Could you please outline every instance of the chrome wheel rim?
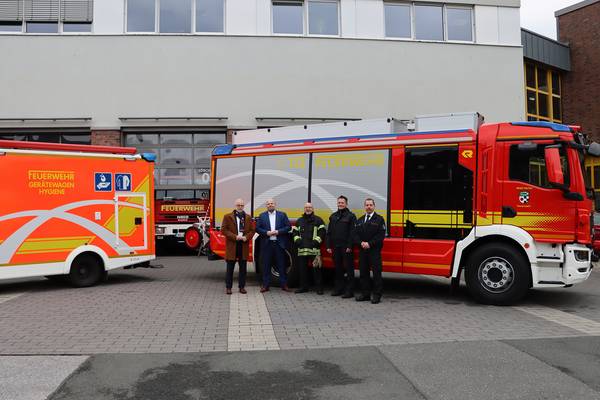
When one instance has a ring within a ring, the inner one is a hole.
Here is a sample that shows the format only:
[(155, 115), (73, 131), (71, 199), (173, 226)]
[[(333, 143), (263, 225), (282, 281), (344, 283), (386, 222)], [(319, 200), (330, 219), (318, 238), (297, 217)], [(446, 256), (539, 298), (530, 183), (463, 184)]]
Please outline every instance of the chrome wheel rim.
[(501, 257), (490, 257), (481, 263), (478, 269), (478, 278), (482, 287), (489, 292), (494, 293), (503, 293), (510, 289), (514, 282), (514, 268), (510, 262)]

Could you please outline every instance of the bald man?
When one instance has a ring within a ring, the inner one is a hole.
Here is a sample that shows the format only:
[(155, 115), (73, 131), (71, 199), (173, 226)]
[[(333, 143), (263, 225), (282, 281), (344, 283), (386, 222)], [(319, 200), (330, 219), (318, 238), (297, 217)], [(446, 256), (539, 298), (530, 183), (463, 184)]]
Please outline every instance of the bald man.
[[(308, 264), (311, 263), (320, 252), (321, 245), (325, 237), (326, 231), (324, 223), (322, 219), (314, 214), (313, 204), (307, 202), (304, 206), (304, 214), (296, 221), (296, 225), (292, 229), (293, 239), (297, 252), (297, 256), (300, 281), (300, 286), (294, 293), (304, 293), (309, 291), (308, 278)], [(322, 275), (322, 268), (313, 266), (313, 275), (318, 296), (323, 294)]]
[(285, 213), (276, 210), (276, 203), (274, 199), (268, 199), (266, 202), (267, 211), (260, 214), (257, 221), (256, 231), (260, 236), (260, 257), (263, 274), (263, 283), (260, 291), (263, 293), (269, 291), (271, 276), (271, 267), (274, 262), (279, 272), (279, 282), (282, 290), (289, 291), (287, 284), (287, 278), (285, 262), (285, 251), (289, 243), (289, 233), (291, 228), (289, 220)]

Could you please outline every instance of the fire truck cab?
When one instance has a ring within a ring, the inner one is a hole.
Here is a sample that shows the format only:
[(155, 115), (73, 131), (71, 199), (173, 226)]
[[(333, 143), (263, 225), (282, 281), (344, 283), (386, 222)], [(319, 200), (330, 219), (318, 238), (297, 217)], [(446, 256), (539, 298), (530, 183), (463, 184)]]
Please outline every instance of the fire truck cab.
[[(376, 212), (386, 219), (387, 233), (382, 252), (383, 271), (444, 276), (456, 287), (462, 274), (472, 296), (480, 302), (500, 305), (514, 303), (523, 297), (531, 287), (568, 287), (586, 280), (591, 272), (591, 243), (593, 194), (587, 184), (583, 160), (585, 154), (599, 156), (598, 144), (589, 144), (578, 128), (543, 122), (520, 122), (485, 124), (477, 112), (419, 117), (406, 121), (387, 119), (334, 123), (239, 132), (235, 144), (215, 147), (213, 159), (211, 251), (222, 256), (225, 242), (218, 225), (237, 197), (243, 198), (254, 218), (265, 209), (264, 201), (272, 196), (291, 219), (300, 217), (304, 201), (312, 202), (316, 213), (326, 221), (336, 207), (336, 197), (342, 194), (349, 198), (349, 208), (358, 216), (363, 214), (362, 203), (367, 196), (376, 200)], [(261, 269), (260, 250), (256, 245), (253, 252), (257, 270)], [(323, 251), (324, 267), (332, 267), (332, 259)], [(289, 266), (293, 282), (294, 258), (290, 249)]]

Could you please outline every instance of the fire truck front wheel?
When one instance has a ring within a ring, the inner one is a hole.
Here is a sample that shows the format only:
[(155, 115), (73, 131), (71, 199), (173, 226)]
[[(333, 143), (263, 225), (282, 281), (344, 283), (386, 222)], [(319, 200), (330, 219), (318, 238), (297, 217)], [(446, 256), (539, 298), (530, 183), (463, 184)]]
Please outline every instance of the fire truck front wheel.
[(498, 243), (484, 245), (474, 250), (468, 260), (465, 277), (468, 290), (477, 301), (485, 304), (500, 305), (509, 305), (517, 302), (524, 297), (530, 287), (530, 270), (528, 261), (516, 248), (504, 243)]
[(85, 287), (92, 286), (99, 282), (103, 277), (104, 269), (101, 261), (98, 256), (88, 253), (84, 253), (76, 257), (73, 261), (68, 278), (71, 285), (75, 287)]

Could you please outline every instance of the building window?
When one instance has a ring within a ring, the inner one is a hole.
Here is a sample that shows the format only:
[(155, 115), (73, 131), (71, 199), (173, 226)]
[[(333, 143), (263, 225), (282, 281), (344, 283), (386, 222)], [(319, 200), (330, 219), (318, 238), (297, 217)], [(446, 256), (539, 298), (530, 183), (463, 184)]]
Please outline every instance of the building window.
[(160, 33), (191, 33), (192, 0), (160, 0), (160, 10), (159, 21)]
[(384, 4), (384, 12), (385, 34), (386, 38), (396, 38), (439, 41), (451, 41), (474, 42), (473, 7), (442, 4), (430, 4), (414, 3), (392, 0), (386, 0)]
[(132, 133), (125, 136), (125, 145), (136, 147), (139, 152), (149, 152), (157, 155), (156, 163), (155, 182), (157, 189), (208, 189), (210, 181), (210, 164), (212, 150), (216, 144), (222, 144), (226, 142), (226, 133), (222, 131), (199, 131), (197, 132), (141, 133)]
[(91, 32), (91, 26), (93, 18), (93, 0), (0, 0), (0, 32), (46, 34), (53, 34), (75, 32)]
[(219, 32), (224, 32), (224, 0), (196, 0), (195, 4), (196, 8), (196, 32), (210, 32), (214, 33)]
[(447, 39), (453, 41), (465, 41), (469, 42), (473, 40), (472, 8), (462, 8), (447, 6), (446, 11), (447, 35)]
[(174, 33), (187, 34), (195, 32), (200, 33), (224, 33), (224, 0), (127, 0), (127, 25), (126, 32), (131, 33)]
[(414, 5), (415, 15), (415, 38), (421, 40), (436, 40), (441, 41), (444, 39), (443, 18), (443, 7), (435, 5)]
[(308, 19), (309, 33), (312, 35), (339, 35), (338, 22), (339, 17), (338, 10), (338, 1), (308, 1)]
[(26, 27), (26, 33), (58, 33), (58, 29), (59, 27), (58, 22), (27, 22)]
[(278, 34), (295, 34), (300, 35), (304, 34), (303, 3), (300, 1), (275, 1), (273, 4), (273, 22), (272, 20), (273, 28), (273, 33)]
[(156, 16), (155, 0), (127, 0), (127, 32), (155, 32), (155, 14)]
[(385, 33), (386, 37), (401, 38), (412, 38), (411, 23), (411, 4), (388, 2), (384, 3), (385, 17)]
[(38, 132), (34, 133), (28, 133), (0, 133), (0, 140), (11, 140), (26, 141), (52, 143), (73, 144), (84, 144), (88, 145), (91, 144), (91, 133), (84, 133), (76, 132), (68, 134), (62, 134), (45, 132), (41, 133)]
[(91, 23), (64, 23), (63, 26), (63, 32), (66, 33), (90, 33), (91, 31)]
[(532, 121), (562, 122), (561, 97), (561, 76), (559, 71), (553, 70), (541, 65), (539, 65), (529, 62), (525, 62), (525, 82), (526, 108), (527, 120)]
[(22, 32), (22, 27), (23, 25), (21, 21), (17, 22), (5, 21), (0, 21), (0, 32)]
[(339, 0), (309, 0), (305, 1), (297, 0), (274, 0), (272, 3), (272, 32), (275, 34), (304, 35), (308, 30), (309, 35), (326, 36), (339, 36)]

